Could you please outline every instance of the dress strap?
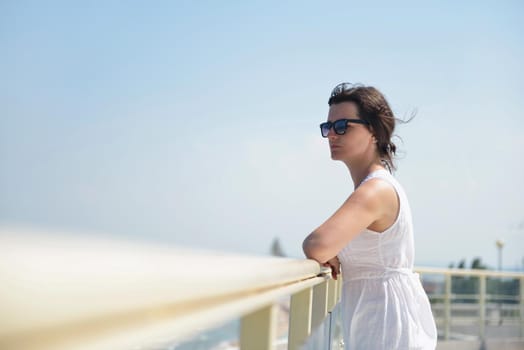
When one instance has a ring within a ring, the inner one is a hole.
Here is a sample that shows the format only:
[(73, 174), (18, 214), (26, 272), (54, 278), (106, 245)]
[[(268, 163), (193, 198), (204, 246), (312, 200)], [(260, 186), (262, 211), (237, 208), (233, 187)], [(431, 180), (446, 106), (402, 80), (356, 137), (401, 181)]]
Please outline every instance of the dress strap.
[(371, 179), (376, 178), (388, 179), (391, 175), (386, 169), (378, 169), (368, 174), (362, 181), (359, 185), (359, 186)]

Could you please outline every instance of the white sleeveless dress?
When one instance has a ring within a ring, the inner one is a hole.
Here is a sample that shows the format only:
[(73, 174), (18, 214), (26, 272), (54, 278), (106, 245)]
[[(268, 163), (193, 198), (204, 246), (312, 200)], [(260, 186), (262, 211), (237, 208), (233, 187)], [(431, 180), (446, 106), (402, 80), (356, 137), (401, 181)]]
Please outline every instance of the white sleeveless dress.
[(399, 199), (400, 207), (398, 216), (393, 225), (381, 233), (365, 229), (338, 253), (338, 257), (342, 265), (343, 289), (341, 304), (345, 349), (383, 350), (388, 349), (436, 349), (437, 331), (428, 298), (423, 288), (418, 274), (412, 272), (414, 261), (414, 242), (411, 212), (405, 192), (393, 176), (387, 170), (378, 170), (368, 175), (362, 183), (373, 178), (379, 178), (388, 182), (395, 188)]

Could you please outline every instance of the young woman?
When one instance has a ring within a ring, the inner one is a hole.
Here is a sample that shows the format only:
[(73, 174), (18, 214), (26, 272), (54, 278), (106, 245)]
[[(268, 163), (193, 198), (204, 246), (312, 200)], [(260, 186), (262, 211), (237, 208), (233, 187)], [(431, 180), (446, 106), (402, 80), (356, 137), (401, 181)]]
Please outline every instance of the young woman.
[(341, 302), (345, 349), (435, 349), (437, 333), (428, 298), (423, 289), (418, 274), (412, 272), (414, 261), (414, 246), (412, 220), (409, 204), (404, 190), (391, 174), (394, 169), (393, 159), (396, 147), (391, 138), (395, 125), (395, 118), (385, 97), (373, 87), (343, 83), (336, 86), (329, 99), (329, 111), (327, 121), (320, 125), (322, 136), (328, 138), (332, 159), (342, 161), (348, 168), (354, 184), (354, 191), (336, 212), (304, 240), (303, 247), (306, 256), (332, 268), (335, 277), (340, 271), (341, 265), (344, 285)]

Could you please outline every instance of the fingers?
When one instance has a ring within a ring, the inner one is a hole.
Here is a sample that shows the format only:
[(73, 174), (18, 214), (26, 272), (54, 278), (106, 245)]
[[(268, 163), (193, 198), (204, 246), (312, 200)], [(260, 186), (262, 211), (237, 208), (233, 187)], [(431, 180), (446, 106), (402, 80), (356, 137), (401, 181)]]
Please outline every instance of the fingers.
[(337, 266), (336, 268), (334, 265), (330, 265), (332, 271), (332, 275), (335, 280), (337, 280), (338, 272)]
[(337, 278), (340, 273), (340, 264), (334, 264), (327, 262), (325, 263), (323, 263), (322, 266), (329, 267), (331, 268), (332, 275), (333, 279), (337, 280)]

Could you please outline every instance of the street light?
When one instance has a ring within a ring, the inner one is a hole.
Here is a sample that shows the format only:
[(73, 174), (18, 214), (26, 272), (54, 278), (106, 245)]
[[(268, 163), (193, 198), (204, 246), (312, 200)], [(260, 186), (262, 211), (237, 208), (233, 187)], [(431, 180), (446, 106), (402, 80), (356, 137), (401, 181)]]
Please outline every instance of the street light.
[[(498, 270), (501, 271), (502, 269), (502, 250), (504, 246), (504, 241), (503, 241), (499, 239), (496, 241), (496, 245), (498, 249)], [(499, 326), (501, 325), (503, 321), (502, 314), (502, 306), (500, 296), (500, 287), (502, 280), (501, 276), (500, 278), (499, 276), (499, 282), (497, 286), (497, 290), (499, 301), (498, 305), (499, 311)]]
[(501, 271), (502, 269), (502, 250), (504, 246), (504, 241), (503, 241), (499, 239), (496, 241), (496, 245), (498, 249), (498, 270)]

